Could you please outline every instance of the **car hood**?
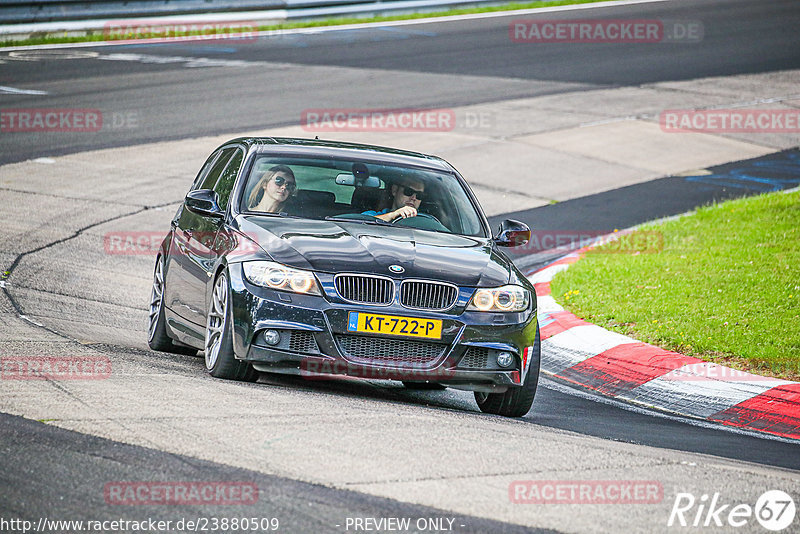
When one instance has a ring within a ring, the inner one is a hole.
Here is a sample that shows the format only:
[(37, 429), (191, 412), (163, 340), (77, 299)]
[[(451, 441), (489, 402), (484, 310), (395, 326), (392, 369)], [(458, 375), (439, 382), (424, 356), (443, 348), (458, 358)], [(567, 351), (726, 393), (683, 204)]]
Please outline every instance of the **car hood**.
[[(461, 286), (491, 287), (506, 284), (510, 278), (510, 261), (494, 249), (490, 240), (422, 230), (406, 227), (383, 226), (353, 222), (328, 221), (268, 216), (241, 215), (236, 219), (238, 230), (257, 242), (275, 261), (293, 267), (331, 273), (349, 272), (378, 274), (399, 278), (418, 278), (448, 281)], [(388, 269), (393, 265), (401, 266), (405, 271), (397, 275)]]

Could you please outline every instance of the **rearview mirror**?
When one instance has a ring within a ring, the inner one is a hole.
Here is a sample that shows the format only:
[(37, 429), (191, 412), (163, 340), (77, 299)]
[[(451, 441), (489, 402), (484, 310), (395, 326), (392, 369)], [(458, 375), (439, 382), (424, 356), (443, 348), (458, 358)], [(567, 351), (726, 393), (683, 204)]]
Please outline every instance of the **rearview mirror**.
[(518, 221), (507, 219), (500, 224), (498, 235), (493, 239), (498, 246), (509, 247), (515, 247), (524, 245), (531, 239), (531, 229), (525, 224)]
[(335, 182), (337, 185), (354, 186), (372, 188), (378, 188), (382, 185), (380, 179), (374, 176), (370, 176), (365, 179), (361, 180), (356, 185), (356, 178), (353, 174), (347, 173), (341, 173), (336, 176)]
[(208, 189), (192, 190), (186, 195), (184, 203), (187, 208), (192, 212), (207, 217), (224, 218), (225, 212), (218, 206), (217, 195), (213, 190)]

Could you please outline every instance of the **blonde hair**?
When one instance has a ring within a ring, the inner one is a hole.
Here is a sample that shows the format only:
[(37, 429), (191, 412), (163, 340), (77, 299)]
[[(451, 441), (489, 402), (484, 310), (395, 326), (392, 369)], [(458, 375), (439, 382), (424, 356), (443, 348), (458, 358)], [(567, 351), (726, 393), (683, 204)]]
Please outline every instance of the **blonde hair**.
[(263, 172), (261, 177), (259, 183), (251, 192), (248, 198), (248, 209), (251, 209), (258, 205), (263, 197), (263, 187), (273, 179), (276, 174), (281, 173), (286, 174), (296, 181), (293, 171), (287, 165), (276, 165)]

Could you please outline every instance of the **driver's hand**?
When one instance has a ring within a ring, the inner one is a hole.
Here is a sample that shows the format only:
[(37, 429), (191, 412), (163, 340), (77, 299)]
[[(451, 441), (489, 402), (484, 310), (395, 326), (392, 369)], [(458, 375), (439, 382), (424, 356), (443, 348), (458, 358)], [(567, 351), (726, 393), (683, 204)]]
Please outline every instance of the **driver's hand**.
[(393, 212), (394, 215), (393, 220), (397, 220), (397, 219), (413, 217), (417, 216), (417, 209), (411, 206), (404, 206), (399, 208)]

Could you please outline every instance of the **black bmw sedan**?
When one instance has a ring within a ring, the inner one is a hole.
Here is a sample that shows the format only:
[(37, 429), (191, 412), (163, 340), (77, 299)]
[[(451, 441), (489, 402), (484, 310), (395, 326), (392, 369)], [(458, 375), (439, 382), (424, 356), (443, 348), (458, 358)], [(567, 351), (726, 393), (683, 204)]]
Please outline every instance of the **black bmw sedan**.
[(450, 387), (474, 391), (479, 408), (484, 412), (515, 417), (526, 415), (532, 404), (539, 376), (540, 348), (534, 288), (499, 248), (523, 245), (531, 236), (525, 224), (506, 220), (494, 236), (476, 199), (459, 173), (442, 158), (376, 146), (290, 138), (239, 138), (220, 146), (205, 162), (173, 220), (157, 256), (149, 312), (149, 346), (155, 350), (171, 352), (204, 351), (206, 369), (214, 377), (255, 382), (261, 372), (299, 374), (313, 380), (334, 375), (402, 381), (407, 387), (430, 388)]

